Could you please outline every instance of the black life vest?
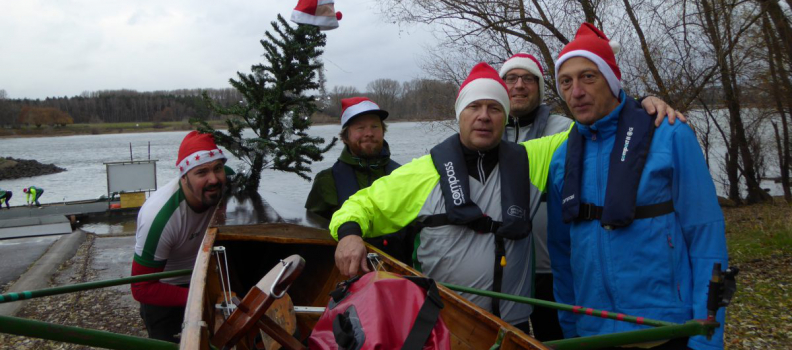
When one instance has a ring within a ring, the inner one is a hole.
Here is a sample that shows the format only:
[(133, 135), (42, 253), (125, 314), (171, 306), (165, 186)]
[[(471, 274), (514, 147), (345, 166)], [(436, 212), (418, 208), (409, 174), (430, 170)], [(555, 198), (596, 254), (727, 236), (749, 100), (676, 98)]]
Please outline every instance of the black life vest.
[[(345, 201), (354, 194), (361, 189), (357, 180), (354, 168), (350, 165), (339, 160), (332, 166), (332, 171), (337, 193), (338, 207), (342, 206)], [(385, 175), (389, 175), (394, 170), (401, 166), (400, 164), (390, 159), (389, 161), (385, 166)]]
[[(430, 152), (434, 166), (440, 176), (439, 184), (445, 201), (446, 213), (433, 215), (422, 221), (421, 227), (434, 227), (448, 225), (463, 225), (481, 234), (492, 233), (495, 237), (495, 248), (496, 258), (494, 262), (493, 291), (501, 292), (503, 269), (502, 261), (505, 261), (505, 239), (519, 240), (528, 237), (531, 232), (531, 221), (528, 213), (530, 192), (528, 184), (529, 178), (529, 164), (525, 147), (508, 141), (501, 141), (498, 150), (498, 165), (500, 173), (501, 192), (502, 221), (495, 221), (484, 213), (470, 197), (469, 177), (460, 139), (459, 134), (455, 134), (434, 147)], [(500, 316), (499, 299), (493, 299), (492, 311), (496, 316)]]

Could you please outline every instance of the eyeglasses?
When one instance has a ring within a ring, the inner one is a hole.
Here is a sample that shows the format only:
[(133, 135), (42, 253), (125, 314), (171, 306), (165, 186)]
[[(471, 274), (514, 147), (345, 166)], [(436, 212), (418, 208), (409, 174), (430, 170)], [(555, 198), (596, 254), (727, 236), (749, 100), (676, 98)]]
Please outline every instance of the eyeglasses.
[(532, 74), (519, 75), (513, 74), (509, 74), (504, 78), (504, 82), (508, 84), (514, 84), (517, 82), (518, 78), (522, 80), (523, 84), (529, 84), (536, 83), (539, 79)]

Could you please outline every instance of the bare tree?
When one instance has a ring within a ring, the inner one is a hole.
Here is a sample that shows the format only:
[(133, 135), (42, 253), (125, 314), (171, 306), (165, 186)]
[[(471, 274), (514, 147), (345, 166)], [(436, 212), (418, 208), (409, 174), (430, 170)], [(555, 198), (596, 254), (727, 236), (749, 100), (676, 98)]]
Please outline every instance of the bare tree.
[(402, 86), (398, 81), (390, 79), (378, 79), (371, 82), (367, 85), (367, 91), (370, 97), (382, 108), (391, 112), (395, 110), (398, 101), (401, 96), (402, 90), (401, 92)]

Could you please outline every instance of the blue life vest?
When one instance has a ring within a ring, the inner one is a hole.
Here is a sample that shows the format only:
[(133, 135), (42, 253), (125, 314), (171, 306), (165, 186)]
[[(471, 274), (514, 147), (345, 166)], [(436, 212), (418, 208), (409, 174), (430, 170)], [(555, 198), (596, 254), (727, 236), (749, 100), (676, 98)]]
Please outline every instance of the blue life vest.
[(613, 148), (610, 155), (608, 176), (604, 206), (600, 207), (589, 203), (581, 203), (580, 189), (583, 166), (585, 140), (576, 127), (572, 128), (568, 137), (565, 164), (564, 184), (562, 191), (562, 216), (565, 223), (581, 220), (600, 220), (601, 226), (607, 229), (629, 226), (634, 220), (659, 216), (673, 212), (673, 205), (671, 201), (636, 208), (636, 202), (639, 182), (649, 151), (655, 129), (653, 118), (640, 110), (638, 102), (621, 94), (627, 100), (619, 106), (615, 112), (620, 114)]

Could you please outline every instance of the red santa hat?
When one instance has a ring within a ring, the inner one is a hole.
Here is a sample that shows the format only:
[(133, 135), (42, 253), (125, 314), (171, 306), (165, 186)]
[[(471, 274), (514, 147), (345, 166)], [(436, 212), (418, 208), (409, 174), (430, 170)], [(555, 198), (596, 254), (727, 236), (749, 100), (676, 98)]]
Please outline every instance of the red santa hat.
[[(501, 104), (507, 116), (509, 113), (510, 106), (509, 102), (508, 89), (496, 70), (486, 63), (482, 62), (474, 66), (469, 75), (460, 87), (455, 105), (456, 119), (459, 120), (461, 112), (471, 103), (478, 100), (487, 99), (495, 100)], [(508, 118), (504, 118), (504, 123), (506, 122)]]
[(350, 120), (359, 115), (366, 114), (374, 114), (379, 116), (382, 121), (387, 118), (389, 114), (387, 111), (381, 109), (376, 103), (365, 97), (354, 97), (341, 100), (342, 108), (341, 123), (342, 127), (346, 126), (350, 121)]
[(194, 167), (221, 159), (225, 162), (227, 158), (215, 143), (213, 135), (209, 134), (202, 134), (197, 131), (191, 131), (184, 138), (180, 146), (176, 166), (182, 176), (188, 173)]
[(539, 87), (539, 100), (540, 102), (544, 100), (545, 92), (545, 83), (543, 77), (543, 68), (537, 59), (532, 55), (525, 53), (518, 53), (509, 58), (502, 66), (499, 72), (501, 78), (505, 78), (509, 71), (513, 69), (522, 69), (526, 70), (538, 78), (537, 82)]
[(341, 12), (335, 12), (334, 7), (334, 0), (300, 0), (291, 15), (291, 20), (296, 23), (316, 26), (323, 30), (331, 30), (337, 28), (339, 25), (338, 21), (342, 18)]
[(574, 40), (566, 45), (561, 52), (555, 64), (556, 82), (558, 87), (559, 95), (563, 99), (558, 81), (558, 73), (560, 68), (565, 61), (574, 57), (583, 57), (588, 59), (595, 63), (600, 71), (606, 79), (613, 95), (618, 97), (621, 89), (621, 74), (614, 55), (619, 52), (620, 46), (617, 42), (611, 41), (607, 38), (603, 32), (596, 28), (593, 24), (587, 23), (583, 23), (577, 32)]

